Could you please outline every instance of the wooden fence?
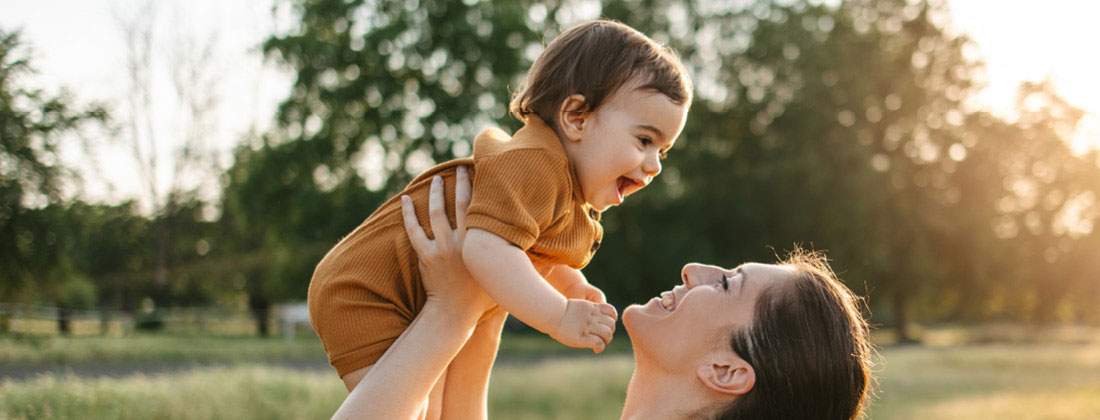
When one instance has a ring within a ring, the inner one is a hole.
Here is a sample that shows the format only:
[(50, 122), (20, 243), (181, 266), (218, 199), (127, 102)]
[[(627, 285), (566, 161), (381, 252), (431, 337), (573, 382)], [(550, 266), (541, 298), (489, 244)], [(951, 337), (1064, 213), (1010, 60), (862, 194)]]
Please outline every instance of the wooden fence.
[[(90, 335), (121, 336), (132, 334), (144, 327), (163, 332), (174, 333), (222, 335), (258, 335), (258, 325), (256, 319), (250, 311), (242, 309), (201, 307), (159, 308), (154, 311), (134, 313), (114, 310), (82, 310), (54, 307), (4, 303), (0, 302), (0, 335), (61, 335), (86, 336)], [(268, 331), (272, 334), (283, 334), (293, 338), (296, 330), (311, 331), (303, 303), (273, 306), (268, 322)]]

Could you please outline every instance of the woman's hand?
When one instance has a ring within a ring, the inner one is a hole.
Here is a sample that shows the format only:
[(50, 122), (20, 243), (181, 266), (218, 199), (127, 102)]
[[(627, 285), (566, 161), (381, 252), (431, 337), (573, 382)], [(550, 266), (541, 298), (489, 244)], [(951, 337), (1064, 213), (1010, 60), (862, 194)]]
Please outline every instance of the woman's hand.
[(412, 201), (408, 196), (402, 196), (402, 207), (405, 228), (413, 248), (418, 255), (420, 272), (427, 294), (427, 305), (435, 306), (448, 311), (458, 311), (465, 315), (479, 316), (493, 308), (495, 303), (474, 280), (467, 269), (461, 255), (466, 233), (466, 219), (471, 191), (468, 173), (464, 165), (456, 169), (455, 198), (456, 227), (452, 229), (445, 210), (444, 182), (438, 175), (433, 179), (430, 190), (429, 201), (430, 222), (435, 238), (429, 239), (418, 221)]
[[(456, 202), (457, 229), (452, 229), (445, 214), (442, 178), (434, 180), (430, 190), (429, 205), (431, 226), (437, 238), (429, 240), (418, 222), (409, 197), (402, 197), (402, 208), (406, 230), (414, 249), (419, 256), (422, 279), (428, 293), (428, 302), (412, 322), (375, 364), (360, 379), (333, 418), (400, 419), (421, 418), (433, 389), (471, 337), (477, 335), (477, 319), (495, 304), (467, 272), (460, 254), (465, 234), (466, 211), (470, 198), (470, 183), (465, 168), (459, 167), (456, 177)], [(479, 418), (462, 411), (470, 407), (484, 407), (484, 392), (473, 394), (469, 392), (454, 395), (451, 410), (463, 418)], [(490, 360), (481, 364), (462, 370), (457, 373), (474, 379), (471, 369), (489, 370)], [(479, 359), (493, 356), (489, 351), (472, 352), (461, 360)], [(481, 390), (486, 387), (488, 374), (484, 373), (477, 377)]]

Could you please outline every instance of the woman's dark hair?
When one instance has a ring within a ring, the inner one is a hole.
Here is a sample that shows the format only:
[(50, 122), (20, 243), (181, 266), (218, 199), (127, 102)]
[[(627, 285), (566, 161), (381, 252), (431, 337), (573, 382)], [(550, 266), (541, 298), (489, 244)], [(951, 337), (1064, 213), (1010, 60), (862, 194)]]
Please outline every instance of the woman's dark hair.
[(868, 326), (859, 309), (860, 299), (838, 280), (822, 253), (796, 249), (780, 264), (794, 268), (797, 273), (792, 282), (763, 290), (755, 305), (753, 323), (733, 331), (730, 341), (731, 348), (754, 368), (756, 380), (752, 390), (721, 409), (715, 418), (722, 420), (747, 419), (801, 419), (848, 420), (860, 417), (870, 385), (873, 349), (869, 341)]
[(517, 119), (524, 120), (531, 114), (536, 115), (557, 131), (554, 115), (564, 100), (572, 94), (581, 94), (586, 101), (582, 108), (574, 111), (588, 112), (593, 110), (635, 76), (647, 77), (639, 88), (661, 93), (678, 105), (692, 102), (693, 88), (684, 66), (675, 52), (625, 24), (607, 20), (596, 20), (576, 25), (563, 32), (550, 43), (529, 69), (524, 83), (515, 92), (510, 104), (510, 111)]

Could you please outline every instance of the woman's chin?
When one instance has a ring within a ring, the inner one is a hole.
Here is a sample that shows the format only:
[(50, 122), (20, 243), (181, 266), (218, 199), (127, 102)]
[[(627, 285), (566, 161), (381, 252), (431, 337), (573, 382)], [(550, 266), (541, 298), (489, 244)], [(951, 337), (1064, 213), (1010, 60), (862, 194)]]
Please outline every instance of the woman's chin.
[(631, 337), (635, 335), (634, 331), (640, 328), (644, 328), (645, 323), (658, 317), (657, 309), (664, 310), (659, 307), (660, 301), (657, 297), (644, 304), (633, 304), (629, 306), (623, 311), (622, 318), (624, 326)]
[(639, 314), (639, 312), (643, 310), (643, 306), (636, 304), (631, 304), (625, 309), (623, 311), (621, 319), (629, 335), (633, 335), (632, 331), (631, 331)]
[(622, 316), (622, 321), (631, 343), (631, 347), (634, 349), (636, 363), (637, 361), (647, 358), (642, 356), (651, 352), (647, 349), (654, 344), (654, 340), (659, 338), (659, 329), (654, 323), (660, 318), (654, 315), (652, 308), (655, 305), (659, 306), (659, 298), (656, 302), (652, 301), (646, 304), (635, 304), (631, 305), (624, 310)]

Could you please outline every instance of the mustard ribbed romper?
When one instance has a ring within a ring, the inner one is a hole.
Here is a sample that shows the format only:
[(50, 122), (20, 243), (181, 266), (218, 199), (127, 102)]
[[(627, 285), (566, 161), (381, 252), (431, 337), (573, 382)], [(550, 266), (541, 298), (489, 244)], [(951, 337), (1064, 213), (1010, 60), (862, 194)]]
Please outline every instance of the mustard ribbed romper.
[(475, 138), (473, 157), (445, 162), (422, 173), (401, 193), (387, 201), (350, 234), (337, 243), (317, 266), (309, 286), (308, 303), (311, 323), (322, 341), (330, 362), (340, 376), (375, 363), (418, 314), (427, 298), (417, 267), (417, 259), (403, 226), (400, 195), (409, 195), (413, 200), (421, 226), (433, 238), (428, 213), (428, 197), (432, 178), (436, 175), (444, 177), (447, 215), (454, 226), (454, 184), (456, 167), (467, 165), (472, 182), (472, 193), (467, 222), (468, 227), (488, 231), (523, 249), (542, 272), (552, 264), (564, 264), (578, 269), (587, 265), (599, 245), (602, 233), (598, 212), (584, 202), (577, 177), (555, 133), (538, 117), (532, 116), (512, 138), (499, 129), (486, 129)]

